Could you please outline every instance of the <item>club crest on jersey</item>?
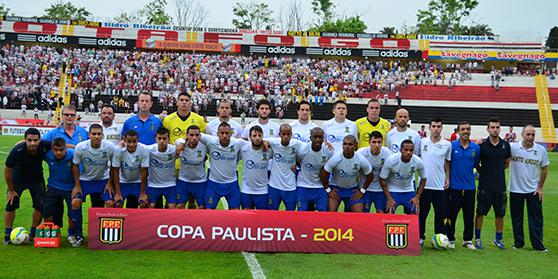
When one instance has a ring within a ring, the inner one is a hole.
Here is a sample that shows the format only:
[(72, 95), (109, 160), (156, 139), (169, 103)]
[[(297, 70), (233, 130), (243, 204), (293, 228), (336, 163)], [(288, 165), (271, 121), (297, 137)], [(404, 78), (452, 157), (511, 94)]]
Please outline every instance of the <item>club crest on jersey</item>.
[(346, 126), (345, 129), (345, 133), (350, 133), (349, 127)]
[(327, 160), (327, 156), (322, 156), (322, 163), (325, 163)]
[(140, 161), (140, 156), (138, 155), (136, 155), (135, 158), (136, 161)]
[(263, 157), (262, 160), (264, 161), (269, 160), (267, 154), (268, 153), (263, 153), (262, 156)]
[(155, 126), (153, 124), (151, 127), (152, 132), (153, 131), (155, 130)]
[(534, 150), (534, 154), (536, 157), (537, 153), (537, 150)]
[(358, 170), (358, 164), (353, 164), (353, 170)]
[(382, 158), (380, 161), (380, 164), (383, 166), (385, 162), (385, 159)]
[(403, 249), (407, 247), (408, 243), (408, 233), (407, 224), (386, 224), (386, 244), (388, 248), (393, 249)]
[(274, 136), (274, 134), (273, 129), (270, 129), (269, 131), (269, 135), (270, 137)]
[(411, 140), (412, 140), (412, 136), (408, 136), (408, 139)]
[(411, 167), (410, 169), (410, 173), (413, 173), (415, 171), (415, 167)]
[(235, 152), (234, 146), (231, 146), (230, 148), (230, 152)]
[(166, 154), (168, 155), (168, 159), (169, 161), (173, 159), (173, 154)]
[(291, 147), (291, 154), (295, 154), (296, 150), (297, 149), (293, 147), (292, 149)]
[(102, 158), (106, 158), (107, 156), (107, 152), (105, 151), (103, 151), (102, 156)]
[(424, 145), (423, 151), (428, 151), (428, 145)]
[(99, 239), (102, 243), (109, 244), (117, 244), (123, 241), (123, 228), (124, 218), (100, 218), (100, 230)]
[(201, 150), (198, 150), (197, 153), (197, 157), (200, 158), (202, 157), (202, 153)]
[[(475, 152), (473, 151), (472, 153), (472, 157), (475, 157)], [(457, 151), (456, 152), (457, 154)]]

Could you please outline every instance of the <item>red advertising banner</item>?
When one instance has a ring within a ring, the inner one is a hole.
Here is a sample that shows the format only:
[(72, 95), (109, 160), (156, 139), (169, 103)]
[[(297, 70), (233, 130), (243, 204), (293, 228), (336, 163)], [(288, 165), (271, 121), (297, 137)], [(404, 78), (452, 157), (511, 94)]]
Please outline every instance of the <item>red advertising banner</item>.
[(220, 210), (121, 209), (89, 208), (88, 246), (90, 249), (111, 250), (142, 249), (157, 250), (185, 250), (273, 252), (332, 253), (362, 254), (420, 255), (418, 220), (417, 215), (401, 215), (354, 213), (304, 212), (237, 210), (226, 211)]

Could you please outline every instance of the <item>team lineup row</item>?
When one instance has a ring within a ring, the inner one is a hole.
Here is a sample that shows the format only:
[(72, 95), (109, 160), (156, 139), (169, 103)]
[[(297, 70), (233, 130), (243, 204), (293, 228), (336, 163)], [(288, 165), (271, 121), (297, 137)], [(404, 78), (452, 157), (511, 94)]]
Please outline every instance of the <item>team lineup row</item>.
[[(462, 207), (465, 219), (473, 213), (468, 199), (472, 190), (472, 208), (475, 202), (475, 167), (480, 171), (477, 216), (478, 241), (483, 217), (493, 205), (497, 219), (497, 243), (503, 248), (498, 221), (503, 217), (506, 205), (504, 169), (513, 157), (510, 181), (511, 202), (514, 194), (537, 193), (542, 202), (542, 187), (548, 162), (544, 148), (534, 144), (534, 129), (530, 126), (523, 128), (523, 141), (510, 145), (499, 138), (499, 121), (493, 118), (488, 124), (489, 138), (479, 146), (469, 140), (470, 125), (464, 122), (459, 125), (460, 140), (451, 143), (441, 138), (442, 120), (434, 118), (429, 125), (431, 136), (420, 140), (418, 133), (407, 128), (408, 112), (403, 109), (396, 112), (397, 127), (388, 132), (390, 123), (380, 118), (376, 120), (366, 117), (354, 123), (345, 119), (347, 105), (341, 101), (334, 104), (334, 118), (319, 128), (304, 122), (304, 111), (309, 117), (310, 105), (302, 101), (298, 106), (299, 120), (279, 127), (265, 116), (266, 101), (258, 103), (259, 120), (246, 127), (242, 135), (233, 120), (220, 121), (231, 105), (223, 101), (219, 106), (219, 119), (208, 124), (198, 122), (195, 114), (189, 112), (184, 119), (180, 113), (181, 99), (189, 102), (188, 94), (180, 94), (179, 99), (179, 111), (167, 117), (162, 124), (171, 130), (150, 123), (155, 121), (150, 114), (146, 120), (130, 118), (121, 131), (123, 147), (116, 147), (104, 139), (103, 126), (94, 124), (89, 128), (89, 140), (77, 144), (74, 151), (66, 149), (63, 140), (54, 139), (50, 167), (51, 173), (45, 198), (44, 215), (46, 219), (54, 215), (47, 209), (51, 187), (60, 190), (53, 197), (66, 199), (72, 206), (70, 214), (76, 236), (81, 236), (81, 203), (88, 194), (101, 193), (106, 206), (120, 206), (126, 198), (138, 199), (142, 204), (153, 207), (160, 196), (165, 196), (169, 208), (182, 207), (192, 195), (201, 207), (215, 208), (220, 198), (224, 196), (230, 208), (279, 209), (281, 201), (287, 210), (308, 210), (310, 203), (314, 209), (337, 211), (340, 202), (344, 201), (346, 209), (357, 212), (368, 211), (373, 203), (377, 212), (393, 212), (399, 205), (403, 205), (405, 213), (420, 213), (421, 239), (424, 239), (425, 221), (431, 204), (435, 205), (435, 233), (447, 233), (450, 241), (454, 241), (455, 218)], [(465, 220), (465, 245), (472, 248), (472, 226)], [(242, 159), (242, 180), (240, 190), (237, 180), (237, 164)], [(367, 111), (374, 110), (379, 116), (379, 102), (370, 100)], [(148, 145), (144, 137), (151, 132), (156, 143)], [(206, 157), (210, 157), (210, 172), (206, 175), (205, 164)], [(250, 139), (249, 141), (232, 138), (233, 133)], [(415, 191), (414, 178), (416, 172), (420, 179)], [(66, 174), (65, 178), (58, 177), (60, 182), (51, 177)], [(175, 123), (189, 123), (185, 129)], [(544, 169), (539, 180), (537, 168)], [(51, 169), (56, 165), (67, 170)], [(218, 136), (203, 134), (204, 130)], [(180, 166), (176, 173), (176, 158)], [(306, 126), (302, 132), (297, 126)], [(366, 128), (372, 132), (361, 133)], [(542, 222), (540, 241), (542, 246)], [(477, 241), (477, 249), (483, 245)]]

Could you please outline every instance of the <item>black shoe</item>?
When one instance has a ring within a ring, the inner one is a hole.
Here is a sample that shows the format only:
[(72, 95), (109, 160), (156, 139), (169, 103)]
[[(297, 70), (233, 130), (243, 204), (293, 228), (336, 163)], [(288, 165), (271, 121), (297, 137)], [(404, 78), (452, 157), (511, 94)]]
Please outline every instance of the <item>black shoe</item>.
[(8, 245), (11, 244), (10, 237), (9, 235), (5, 235), (4, 238), (3, 243), (4, 245)]

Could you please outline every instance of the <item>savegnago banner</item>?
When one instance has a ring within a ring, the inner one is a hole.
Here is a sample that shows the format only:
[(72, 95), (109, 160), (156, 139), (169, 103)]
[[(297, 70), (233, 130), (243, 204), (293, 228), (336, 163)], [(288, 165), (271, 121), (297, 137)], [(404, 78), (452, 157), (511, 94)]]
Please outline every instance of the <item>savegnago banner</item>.
[(519, 61), (533, 62), (546, 61), (554, 61), (558, 60), (558, 53), (530, 52), (510, 52), (488, 51), (470, 51), (448, 50), (430, 50), (428, 53), (428, 59), (438, 59), (461, 60), (496, 60)]
[(410, 255), (420, 255), (418, 230), (418, 219), (416, 215), (404, 215), (348, 213), (268, 211), (240, 210), (225, 211), (221, 210), (119, 209), (89, 208), (88, 246), (90, 249), (111, 250), (139, 249), (160, 250), (191, 250), (224, 251), (331, 253)]

